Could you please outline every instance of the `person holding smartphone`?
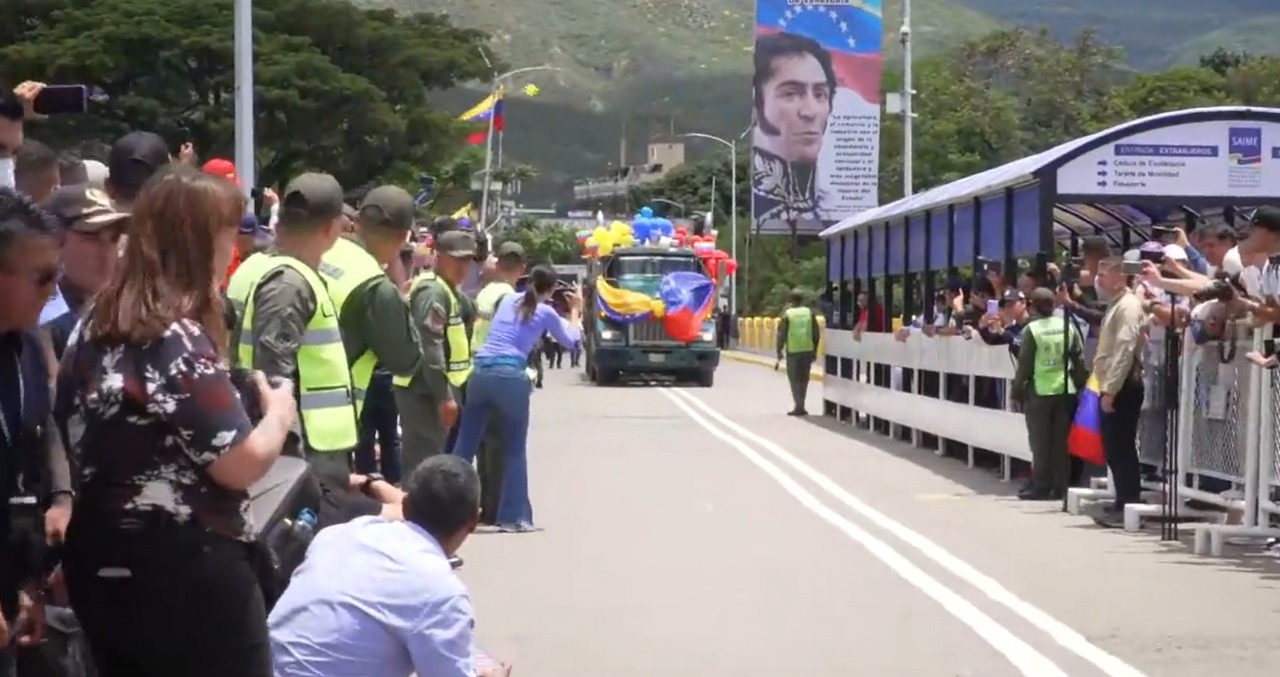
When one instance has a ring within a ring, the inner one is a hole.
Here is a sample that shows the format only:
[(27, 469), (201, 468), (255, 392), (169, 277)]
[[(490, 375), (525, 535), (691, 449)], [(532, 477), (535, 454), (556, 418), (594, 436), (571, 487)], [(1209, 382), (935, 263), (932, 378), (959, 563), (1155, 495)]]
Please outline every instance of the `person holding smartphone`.
[(132, 231), (119, 267), (104, 290), (92, 302), (68, 346), (56, 391), (67, 399), (65, 428), (72, 431), (80, 484), (66, 538), (63, 566), (72, 606), (83, 627), (101, 677), (160, 675), (270, 677), (272, 673), (265, 616), (269, 556), (247, 522), (248, 488), (265, 475), (278, 456), (297, 415), (290, 382), (270, 386), (261, 375), (257, 380), (264, 417), (252, 424), (226, 367), (227, 335), (217, 283), (229, 261), (245, 201), (234, 185), (182, 165), (173, 165), (147, 181), (134, 204)]

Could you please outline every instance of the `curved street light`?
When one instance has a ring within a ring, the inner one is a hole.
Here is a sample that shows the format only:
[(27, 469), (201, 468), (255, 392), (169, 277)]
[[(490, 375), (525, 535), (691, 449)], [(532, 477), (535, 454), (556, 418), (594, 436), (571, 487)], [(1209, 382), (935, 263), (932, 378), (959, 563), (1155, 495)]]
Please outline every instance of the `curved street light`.
[(684, 204), (669, 199), (661, 198), (650, 198), (649, 202), (656, 202), (674, 206), (680, 209), (680, 216), (684, 217), (686, 213), (686, 208)]
[[(721, 137), (704, 133), (691, 132), (678, 135), (682, 137), (704, 139), (716, 142), (729, 148), (731, 156), (731, 243), (731, 257), (736, 261), (738, 236), (737, 223), (738, 216), (737, 207), (736, 154), (736, 144)], [(730, 303), (730, 315), (736, 318), (737, 302), (737, 288), (736, 275), (732, 281), (732, 292), (729, 299)], [(714, 196), (712, 196), (713, 202), (714, 211)]]
[[(486, 134), (485, 163), (480, 212), (480, 230), (488, 230), (488, 205), (491, 186), (491, 168), (493, 157), (493, 143), (495, 128), (495, 115), (490, 114)], [(501, 74), (493, 74), (490, 83), (490, 96), (496, 97), (502, 88), (502, 82), (514, 76), (526, 73), (540, 71), (560, 71), (564, 69), (547, 65), (539, 65), (514, 69)], [(482, 48), (480, 51), (487, 64), (491, 65), (485, 52)]]

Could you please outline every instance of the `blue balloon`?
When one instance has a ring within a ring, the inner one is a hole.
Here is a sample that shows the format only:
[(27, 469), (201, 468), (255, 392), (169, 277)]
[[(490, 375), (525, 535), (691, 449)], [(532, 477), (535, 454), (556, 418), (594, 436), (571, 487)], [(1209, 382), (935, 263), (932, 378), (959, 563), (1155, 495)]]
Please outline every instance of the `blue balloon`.
[(640, 210), (640, 216), (645, 219), (649, 219), (653, 218), (654, 213), (651, 207), (645, 206)]
[(647, 242), (649, 238), (651, 230), (649, 221), (643, 219), (639, 219), (632, 222), (632, 230), (634, 238), (639, 242)]
[(655, 218), (650, 221), (650, 226), (651, 230), (656, 231), (663, 236), (670, 237), (674, 235), (674, 225), (669, 219), (663, 218)]

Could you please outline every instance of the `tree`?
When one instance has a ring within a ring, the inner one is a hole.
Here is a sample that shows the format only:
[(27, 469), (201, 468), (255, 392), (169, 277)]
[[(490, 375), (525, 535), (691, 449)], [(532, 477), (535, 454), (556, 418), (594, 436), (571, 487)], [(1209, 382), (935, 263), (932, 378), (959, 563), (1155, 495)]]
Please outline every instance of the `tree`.
[[(442, 15), (399, 16), (389, 10), (366, 10), (331, 0), (261, 0), (255, 3), (255, 115), (259, 171), (263, 184), (278, 184), (304, 169), (324, 169), (349, 186), (382, 180), (408, 184), (446, 162), (456, 153), (463, 131), (450, 115), (430, 109), (426, 93), (486, 76), (489, 71), (476, 47), (485, 39), (481, 33), (453, 28)], [(205, 155), (230, 155), (234, 139), (232, 2), (187, 0), (117, 0), (91, 3), (72, 0), (29, 0), (20, 9), (27, 12), (24, 30), (2, 29), (16, 38), (0, 50), (0, 80), (17, 81), (24, 79), (84, 83), (104, 90), (111, 98), (88, 115), (51, 122), (35, 135), (57, 139), (58, 146), (107, 141), (130, 129), (151, 129), (174, 141), (188, 139)]]
[(529, 265), (548, 264), (575, 264), (582, 263), (581, 248), (577, 241), (575, 230), (563, 224), (544, 222), (532, 217), (524, 216), (519, 219), (516, 224), (502, 235), (502, 241), (514, 241), (524, 247)]

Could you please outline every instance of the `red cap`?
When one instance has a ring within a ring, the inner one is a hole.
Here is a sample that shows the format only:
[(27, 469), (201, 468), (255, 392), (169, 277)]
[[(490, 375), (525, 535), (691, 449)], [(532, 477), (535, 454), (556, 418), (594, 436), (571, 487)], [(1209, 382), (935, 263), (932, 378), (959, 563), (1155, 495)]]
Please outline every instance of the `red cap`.
[(234, 183), (239, 187), (240, 183), (234, 163), (229, 160), (222, 158), (215, 158), (208, 161), (204, 164), (202, 169), (204, 173), (224, 178)]

